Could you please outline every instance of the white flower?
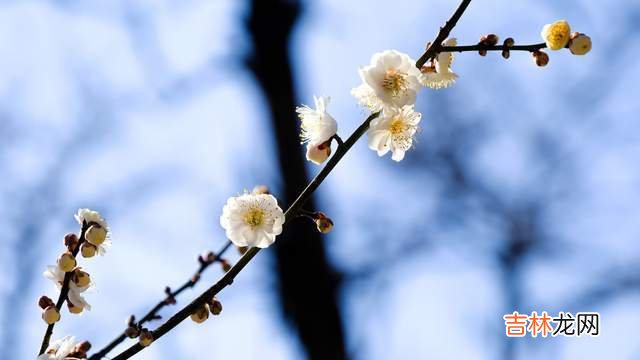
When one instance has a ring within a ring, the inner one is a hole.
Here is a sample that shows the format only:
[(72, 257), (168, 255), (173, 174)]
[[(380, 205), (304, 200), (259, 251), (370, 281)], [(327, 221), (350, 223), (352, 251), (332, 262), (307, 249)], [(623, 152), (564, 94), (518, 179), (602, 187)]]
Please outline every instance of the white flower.
[(392, 108), (388, 108), (384, 110), (380, 117), (374, 119), (371, 123), (368, 132), (368, 144), (370, 149), (377, 151), (379, 156), (385, 155), (388, 151), (392, 151), (392, 159), (396, 161), (400, 161), (404, 158), (405, 152), (411, 148), (414, 136), (418, 128), (418, 124), (421, 119), (421, 114), (414, 111), (413, 106), (406, 106), (401, 109)]
[(91, 210), (86, 208), (80, 208), (74, 216), (77, 222), (83, 227), (83, 222), (87, 222), (87, 224), (93, 223), (98, 225), (106, 230), (106, 238), (103, 243), (97, 244), (93, 244), (97, 249), (97, 253), (102, 256), (106, 254), (107, 248), (111, 246), (110, 233), (108, 225), (105, 219), (96, 211)]
[(307, 143), (307, 159), (319, 165), (326, 160), (331, 152), (330, 144), (332, 137), (337, 133), (337, 121), (325, 111), (330, 99), (326, 97), (319, 98), (314, 96), (315, 110), (305, 105), (295, 108), (301, 121), (301, 136), (303, 143)]
[(261, 248), (267, 247), (275, 241), (275, 237), (281, 233), (285, 218), (282, 209), (278, 206), (276, 198), (269, 194), (244, 194), (239, 196), (229, 198), (226, 204), (223, 208), (223, 212), (220, 218), (220, 224), (225, 229), (227, 237), (237, 246), (253, 246)]
[(360, 105), (368, 108), (372, 111), (377, 111), (381, 110), (384, 106), (383, 102), (378, 98), (373, 90), (370, 86), (364, 83), (359, 86), (351, 90), (351, 95), (355, 97), (359, 101)]
[(107, 229), (109, 228), (106, 222), (98, 212), (85, 208), (80, 208), (74, 216), (77, 222), (82, 226), (84, 221), (89, 223), (93, 222)]
[[(69, 286), (68, 299), (73, 305), (90, 310), (91, 308), (90, 304), (86, 301), (84, 297), (80, 294), (93, 287), (93, 283), (83, 287), (78, 287), (73, 281), (69, 281)], [(43, 272), (44, 276), (52, 281), (56, 286), (58, 290), (60, 290), (64, 281), (65, 273), (57, 266), (53, 266), (49, 265), (51, 266), (47, 266), (47, 270)]]
[[(454, 56), (452, 52), (440, 52), (435, 59), (435, 63), (430, 66), (424, 66), (421, 70), (421, 74), (419, 78), (421, 84), (432, 89), (437, 89), (449, 87), (455, 82), (457, 75), (451, 70), (451, 66)], [(443, 42), (443, 46), (456, 46), (457, 42), (455, 38), (451, 38)]]
[(418, 79), (420, 73), (414, 64), (414, 61), (407, 55), (394, 50), (388, 50), (383, 52), (374, 54), (371, 59), (370, 65), (364, 67), (359, 70), (360, 76), (363, 82), (368, 87), (362, 87), (352, 90), (352, 95), (358, 98), (359, 102), (373, 111), (377, 111), (384, 107), (400, 107), (413, 104), (415, 101), (417, 91), (421, 88)]
[(60, 360), (69, 359), (67, 356), (73, 351), (76, 345), (75, 337), (71, 336), (67, 336), (63, 338), (52, 342), (51, 342), (48, 348), (42, 355), (38, 356), (37, 360)]

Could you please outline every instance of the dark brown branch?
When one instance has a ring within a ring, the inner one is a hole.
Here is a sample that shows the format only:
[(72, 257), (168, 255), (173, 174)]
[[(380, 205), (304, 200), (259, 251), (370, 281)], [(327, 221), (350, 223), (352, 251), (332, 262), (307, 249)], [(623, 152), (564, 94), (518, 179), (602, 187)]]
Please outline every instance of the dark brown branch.
[[(64, 277), (63, 282), (58, 299), (56, 303), (56, 307), (59, 313), (60, 312), (64, 303), (67, 299), (68, 294), (70, 287), (70, 283), (73, 271), (69, 271), (71, 272), (66, 272)], [(44, 336), (42, 341), (40, 350), (39, 355), (43, 354), (47, 350), (54, 327), (56, 323), (48, 325)], [(72, 251), (72, 256), (76, 257), (80, 249), (80, 247), (85, 240), (85, 235), (86, 231), (91, 224), (87, 224), (84, 220), (81, 228), (81, 232), (78, 243)]]
[(463, 0), (460, 4), (457, 9), (451, 17), (440, 30), (437, 36), (431, 43), (422, 56), (418, 59), (415, 66), (419, 69), (429, 60), (435, 56), (440, 50), (441, 44), (449, 35), (452, 29), (453, 29), (471, 1), (472, 0)]
[(536, 43), (538, 44), (522, 45), (516, 45), (509, 47), (502, 45), (487, 46), (482, 44), (459, 46), (441, 46), (437, 48), (437, 53), (442, 52), (459, 52), (478, 51), (482, 50), (491, 51), (501, 51), (505, 50), (516, 51), (526, 51), (533, 52), (547, 47), (545, 43)]
[[(216, 283), (160, 326), (152, 333), (155, 341), (171, 330), (188, 317), (199, 307), (203, 305), (226, 287), (232, 283), (239, 272), (262, 250), (254, 247), (249, 249), (227, 273)], [(381, 113), (377, 112), (371, 114), (337, 150), (317, 176), (311, 181), (285, 213), (285, 224), (294, 218), (305, 203), (343, 157), (364, 133), (368, 130), (370, 122)], [(141, 351), (144, 347), (137, 343), (112, 359), (119, 360), (127, 359)]]
[[(143, 324), (152, 320), (159, 318), (157, 314), (161, 309), (170, 304), (174, 304), (175, 298), (186, 289), (194, 287), (199, 280), (202, 273), (211, 265), (216, 262), (221, 260), (221, 256), (229, 249), (232, 243), (228, 240), (223, 247), (215, 254), (213, 260), (209, 261), (203, 261), (202, 257), (199, 260), (200, 265), (198, 269), (192, 277), (176, 290), (172, 291), (168, 288), (167, 297), (158, 303), (145, 315), (136, 323), (137, 328), (141, 328)], [(125, 340), (127, 337), (124, 332), (123, 332), (106, 346), (102, 349), (91, 356), (88, 360), (97, 360), (101, 359), (109, 353), (113, 349)]]

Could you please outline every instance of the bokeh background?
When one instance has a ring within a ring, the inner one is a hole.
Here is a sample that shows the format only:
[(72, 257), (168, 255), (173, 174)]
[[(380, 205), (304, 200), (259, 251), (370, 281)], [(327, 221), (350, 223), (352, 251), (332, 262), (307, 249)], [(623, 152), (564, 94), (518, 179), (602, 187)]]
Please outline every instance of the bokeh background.
[[(528, 53), (514, 53), (507, 62), (496, 52), (484, 58), (469, 52), (455, 58), (454, 70), (461, 76), (455, 87), (439, 91), (423, 90), (416, 104), (424, 119), (415, 149), (400, 164), (378, 156), (361, 140), (317, 192), (314, 205), (335, 219), (335, 231), (323, 237), (310, 233), (311, 224), (301, 221), (292, 226), (275, 246), (264, 252), (221, 295), (223, 315), (198, 326), (189, 320), (137, 356), (141, 359), (283, 359), (347, 357), (353, 359), (468, 359), (599, 358), (640, 359), (637, 325), (640, 321), (640, 185), (638, 115), (640, 4), (633, 1), (494, 1), (473, 1), (453, 33), (463, 45), (475, 43), (480, 35), (492, 32), (524, 44), (538, 42), (541, 25), (562, 18), (593, 38), (594, 50), (581, 58), (564, 51), (554, 52), (547, 68), (537, 68)], [(69, 334), (91, 341), (97, 350), (122, 331), (129, 314), (141, 315), (162, 298), (164, 287), (181, 285), (197, 267), (196, 254), (221, 247), (225, 239), (218, 221), (225, 198), (264, 183), (286, 204), (319, 168), (302, 162), (293, 106), (312, 102), (312, 94), (332, 96), (331, 110), (344, 138), (367, 116), (348, 92), (360, 82), (357, 71), (374, 52), (394, 48), (417, 57), (455, 8), (457, 1), (222, 0), (138, 1), (57, 1), (1, 1), (0, 6), (0, 260), (5, 278), (0, 283), (0, 358), (33, 359), (45, 329), (35, 300), (42, 294), (56, 295), (52, 285), (40, 273), (57, 258), (64, 233), (78, 230), (72, 215), (81, 206), (98, 210), (110, 221), (113, 245), (106, 257), (80, 261), (91, 274), (98, 290), (86, 296), (95, 308), (80, 317), (65, 315), (55, 329), (54, 339)], [(601, 313), (600, 337), (506, 339), (502, 316), (515, 310), (522, 312), (596, 311)], [(178, 298), (180, 307), (222, 274), (217, 266), (206, 273), (197, 288)], [(169, 306), (161, 314), (166, 317), (179, 308)]]

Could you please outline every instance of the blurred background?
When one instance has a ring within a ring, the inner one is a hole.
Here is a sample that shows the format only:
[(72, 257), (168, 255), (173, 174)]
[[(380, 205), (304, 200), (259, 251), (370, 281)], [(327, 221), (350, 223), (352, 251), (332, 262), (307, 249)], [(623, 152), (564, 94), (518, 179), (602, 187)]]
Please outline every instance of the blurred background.
[[(316, 193), (314, 205), (334, 218), (335, 230), (325, 237), (314, 234), (312, 224), (296, 220), (274, 247), (262, 252), (221, 296), (224, 314), (199, 326), (189, 320), (137, 356), (141, 359), (331, 359), (463, 359), (603, 358), (640, 359), (640, 345), (635, 329), (640, 320), (640, 185), (637, 84), (639, 76), (640, 3), (629, 1), (473, 1), (452, 34), (463, 44), (473, 44), (485, 33), (514, 37), (517, 43), (537, 43), (542, 25), (565, 17), (575, 30), (590, 34), (595, 47), (586, 57), (575, 57), (567, 51), (552, 52), (549, 66), (537, 68), (528, 53), (514, 52), (507, 62), (496, 51), (483, 58), (471, 52), (457, 56), (453, 66), (460, 77), (453, 89), (421, 91), (416, 106), (424, 115), (415, 149), (400, 164), (378, 156), (361, 140)], [(64, 233), (78, 230), (72, 214), (81, 206), (101, 211), (111, 225), (113, 245), (105, 257), (80, 260), (98, 287), (87, 298), (94, 308), (81, 316), (69, 316), (65, 310), (52, 338), (72, 334), (100, 349), (122, 331), (129, 314), (141, 315), (162, 298), (165, 285), (180, 286), (197, 268), (196, 256), (203, 250), (216, 250), (226, 241), (218, 220), (226, 198), (264, 183), (287, 205), (320, 167), (304, 162), (293, 108), (300, 103), (313, 104), (313, 94), (331, 96), (330, 112), (338, 121), (344, 139), (368, 115), (348, 93), (361, 82), (357, 71), (377, 50), (396, 49), (417, 57), (457, 6), (457, 1), (222, 0), (140, 1), (57, 1), (1, 1), (0, 6), (0, 259), (5, 278), (0, 284), (0, 347), (3, 359), (33, 359), (45, 330), (36, 301), (41, 294), (57, 296), (52, 284), (40, 274), (61, 253)], [(600, 337), (506, 339), (502, 315), (513, 312), (595, 311), (601, 314)], [(222, 274), (213, 266), (194, 290), (179, 296), (177, 306), (165, 308), (160, 315), (169, 316)]]

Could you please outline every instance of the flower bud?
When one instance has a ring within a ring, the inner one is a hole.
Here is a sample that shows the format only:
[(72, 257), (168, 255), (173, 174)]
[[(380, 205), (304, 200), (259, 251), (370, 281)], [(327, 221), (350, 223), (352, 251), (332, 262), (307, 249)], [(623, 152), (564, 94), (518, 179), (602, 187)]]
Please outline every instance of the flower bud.
[(326, 217), (322, 218), (320, 218), (315, 220), (316, 225), (319, 232), (324, 234), (328, 233), (332, 230), (333, 226), (333, 224), (332, 220)]
[(97, 247), (94, 245), (88, 242), (83, 242), (80, 249), (81, 253), (84, 258), (89, 258), (94, 257), (97, 251)]
[(534, 60), (537, 66), (543, 67), (547, 65), (549, 61), (549, 57), (548, 56), (545, 52), (537, 50), (533, 52), (533, 54)]
[(59, 258), (58, 259), (58, 267), (64, 272), (69, 272), (73, 270), (76, 266), (77, 265), (75, 257), (69, 252), (64, 252), (66, 253), (61, 254)]
[(88, 286), (90, 283), (90, 275), (86, 272), (80, 269), (81, 268), (76, 268), (72, 276), (72, 280), (78, 287), (82, 288)]
[(101, 226), (96, 224), (89, 227), (85, 235), (85, 239), (90, 243), (97, 246), (102, 244), (106, 239), (107, 234), (106, 229)]
[(69, 233), (65, 235), (64, 240), (64, 244), (70, 252), (74, 251), (79, 241), (78, 236), (74, 233)]
[(511, 48), (515, 43), (514, 39), (510, 37), (506, 39), (505, 39), (503, 43), (503, 47), (502, 56), (504, 59), (509, 59), (510, 55), (510, 51), (509, 48)]
[(216, 259), (216, 254), (211, 251), (207, 251), (204, 255), (203, 257), (207, 263), (213, 263)]
[(481, 41), (484, 45), (489, 46), (494, 46), (498, 43), (499, 39), (499, 38), (497, 35), (493, 34), (489, 34), (482, 37), (481, 36)]
[(316, 164), (322, 164), (326, 160), (327, 160), (331, 153), (331, 138), (325, 142), (318, 145), (314, 145), (308, 144), (307, 148), (306, 159)]
[(515, 44), (515, 42), (513, 38), (509, 37), (510, 38), (505, 39), (503, 43), (504, 48), (505, 47), (509, 47), (509, 48), (514, 46)]
[(133, 326), (128, 326), (125, 330), (124, 332), (125, 336), (129, 337), (130, 338), (135, 338), (139, 336), (140, 335), (140, 331), (137, 327)]
[(55, 305), (53, 301), (49, 297), (42, 295), (38, 300), (38, 306), (43, 310), (50, 306), (54, 306)]
[(551, 24), (546, 24), (543, 28), (541, 32), (541, 36), (545, 42), (548, 48), (552, 50), (558, 50), (564, 48), (567, 44), (570, 38), (570, 26), (567, 21), (563, 20), (559, 20)]
[(326, 216), (327, 215), (322, 212), (317, 212), (313, 214), (314, 223), (315, 221), (317, 229), (320, 233), (321, 233), (325, 234), (330, 232), (331, 231), (333, 227), (333, 223), (331, 219)]
[(590, 37), (584, 34), (575, 32), (571, 34), (571, 38), (569, 44), (569, 48), (572, 54), (577, 55), (585, 55), (591, 50), (592, 44)]
[(258, 185), (254, 187), (252, 191), (252, 194), (268, 194), (270, 193), (268, 187), (265, 185)]
[(210, 302), (209, 304), (209, 308), (212, 314), (215, 315), (219, 315), (222, 311), (222, 306), (221, 302), (214, 297)]
[(227, 260), (223, 259), (221, 259), (220, 262), (222, 268), (225, 273), (229, 271), (232, 267)]
[(67, 307), (70, 313), (75, 314), (79, 314), (83, 312), (84, 308), (83, 306), (77, 306), (69, 301), (67, 301)]
[(209, 309), (207, 304), (204, 304), (196, 309), (191, 315), (191, 320), (192, 320), (197, 323), (201, 323), (208, 319), (209, 313)]
[(250, 247), (244, 246), (237, 246), (237, 249), (240, 255), (244, 255), (246, 253), (249, 248)]
[(85, 341), (81, 343), (77, 345), (76, 344), (76, 349), (81, 352), (86, 353), (91, 349), (91, 344), (89, 341)]
[(140, 331), (139, 340), (140, 346), (141, 344), (144, 348), (150, 345), (154, 340), (152, 332), (145, 328)]
[(42, 318), (46, 323), (50, 325), (60, 320), (60, 314), (57, 308), (53, 305), (49, 306), (45, 309), (44, 310), (42, 314)]

